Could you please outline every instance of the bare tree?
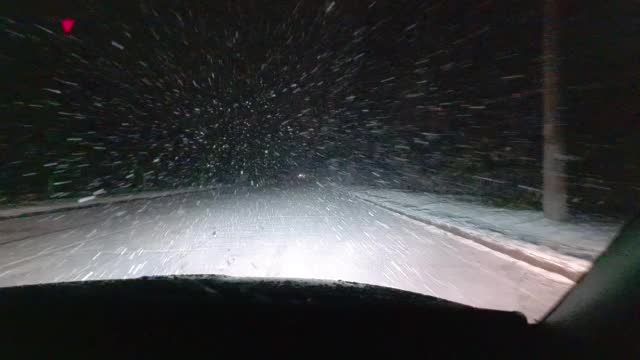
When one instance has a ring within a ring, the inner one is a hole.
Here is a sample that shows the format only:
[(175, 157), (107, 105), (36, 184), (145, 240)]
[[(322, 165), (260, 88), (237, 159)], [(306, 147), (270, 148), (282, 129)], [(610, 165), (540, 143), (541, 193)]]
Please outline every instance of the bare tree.
[(564, 141), (559, 115), (559, 68), (558, 55), (559, 9), (557, 0), (544, 0), (543, 17), (543, 71), (544, 75), (543, 104), (543, 134), (544, 140), (543, 159), (543, 209), (545, 217), (559, 221), (566, 220), (568, 216), (567, 203), (567, 186), (564, 161), (562, 156), (565, 152)]

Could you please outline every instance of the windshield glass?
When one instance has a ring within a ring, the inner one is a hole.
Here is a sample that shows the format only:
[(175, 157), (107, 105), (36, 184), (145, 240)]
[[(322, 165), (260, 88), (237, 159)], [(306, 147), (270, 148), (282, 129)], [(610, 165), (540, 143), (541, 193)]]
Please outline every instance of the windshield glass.
[(588, 269), (627, 219), (638, 209), (640, 168), (638, 80), (638, 3), (624, 2), (567, 6), (563, 1), (294, 1), (79, 1), (68, 4), (14, 2), (0, 14), (0, 286), (182, 274), (220, 274), (237, 276), (336, 279), (393, 287), (484, 308), (521, 311), (532, 321), (539, 320)]

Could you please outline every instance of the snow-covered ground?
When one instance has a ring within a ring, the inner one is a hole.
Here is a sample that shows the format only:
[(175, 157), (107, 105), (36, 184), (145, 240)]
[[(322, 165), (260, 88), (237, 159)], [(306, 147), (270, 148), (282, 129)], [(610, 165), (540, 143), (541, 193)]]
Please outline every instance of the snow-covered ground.
[(46, 201), (20, 206), (0, 207), (0, 219), (39, 214), (73, 209), (90, 207), (100, 205), (136, 200), (148, 199), (189, 193), (193, 192), (209, 190), (214, 187), (193, 187), (174, 190), (156, 191), (149, 191), (119, 195), (109, 195), (103, 192), (97, 192), (92, 196), (74, 199), (70, 199)]
[[(540, 211), (506, 209), (486, 206), (453, 196), (446, 196), (420, 192), (364, 187), (350, 187), (342, 189), (363, 200), (384, 208), (481, 244), (493, 250), (529, 264), (564, 276), (574, 281), (589, 269), (592, 261), (603, 252), (623, 224), (599, 221), (573, 221), (564, 223), (547, 220)], [(43, 202), (24, 206), (0, 208), (0, 219), (47, 213), (136, 200), (152, 199), (167, 196), (177, 195), (213, 189), (212, 188), (185, 188), (177, 190), (153, 191), (120, 195), (110, 195), (102, 193), (83, 198)]]
[(622, 225), (621, 223), (607, 223), (600, 221), (583, 221), (558, 222), (546, 219), (540, 211), (495, 208), (460, 200), (459, 198), (425, 193), (363, 187), (353, 187), (348, 190), (355, 196), (385, 208), (478, 242), (492, 249), (533, 265), (555, 272), (575, 280), (588, 270), (593, 260), (605, 250)]
[(434, 226), (427, 225), (355, 197), (331, 186), (309, 183), (297, 186), (256, 188), (220, 186), (213, 190), (134, 201), (115, 203), (38, 215), (0, 220), (0, 287), (67, 281), (83, 281), (180, 274), (215, 274), (248, 277), (274, 277), (343, 280), (396, 288), (433, 296), (478, 307), (523, 312), (532, 322), (541, 319), (574, 283), (570, 279), (520, 261)]

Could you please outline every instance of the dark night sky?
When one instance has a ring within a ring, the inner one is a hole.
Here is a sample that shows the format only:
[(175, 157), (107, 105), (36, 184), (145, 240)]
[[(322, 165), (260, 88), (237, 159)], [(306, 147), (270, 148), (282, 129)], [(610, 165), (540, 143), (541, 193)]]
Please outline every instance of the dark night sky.
[[(256, 184), (292, 171), (315, 172), (318, 176), (399, 186), (426, 187), (446, 192), (477, 191), (517, 198), (531, 196), (519, 186), (540, 188), (541, 126), (541, 6), (539, 1), (137, 1), (117, 2), (75, 1), (64, 6), (22, 4), (0, 18), (0, 59), (2, 82), (0, 150), (0, 185), (6, 193), (69, 196), (88, 191), (139, 186), (141, 173), (147, 186), (179, 186), (212, 181), (252, 180)], [(563, 99), (572, 193), (593, 202), (622, 198), (638, 185), (638, 67), (638, 24), (631, 21), (638, 5), (602, 6), (568, 1), (564, 13), (562, 47)], [(71, 36), (64, 36), (59, 22), (64, 16), (78, 19)], [(477, 177), (497, 179), (506, 189), (478, 182)]]

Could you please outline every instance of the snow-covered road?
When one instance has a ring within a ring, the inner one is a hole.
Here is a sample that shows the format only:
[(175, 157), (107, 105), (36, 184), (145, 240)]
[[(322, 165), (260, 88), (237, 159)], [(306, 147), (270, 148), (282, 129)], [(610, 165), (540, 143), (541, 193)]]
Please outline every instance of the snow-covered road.
[(0, 221), (0, 286), (79, 280), (108, 279), (171, 274), (221, 274), (238, 276), (291, 277), (347, 280), (404, 289), (480, 307), (522, 311), (531, 320), (539, 319), (573, 283), (565, 278), (528, 265), (449, 233), (377, 207), (336, 188), (323, 187), (315, 184), (285, 189), (226, 188), (156, 199), (114, 204)]

